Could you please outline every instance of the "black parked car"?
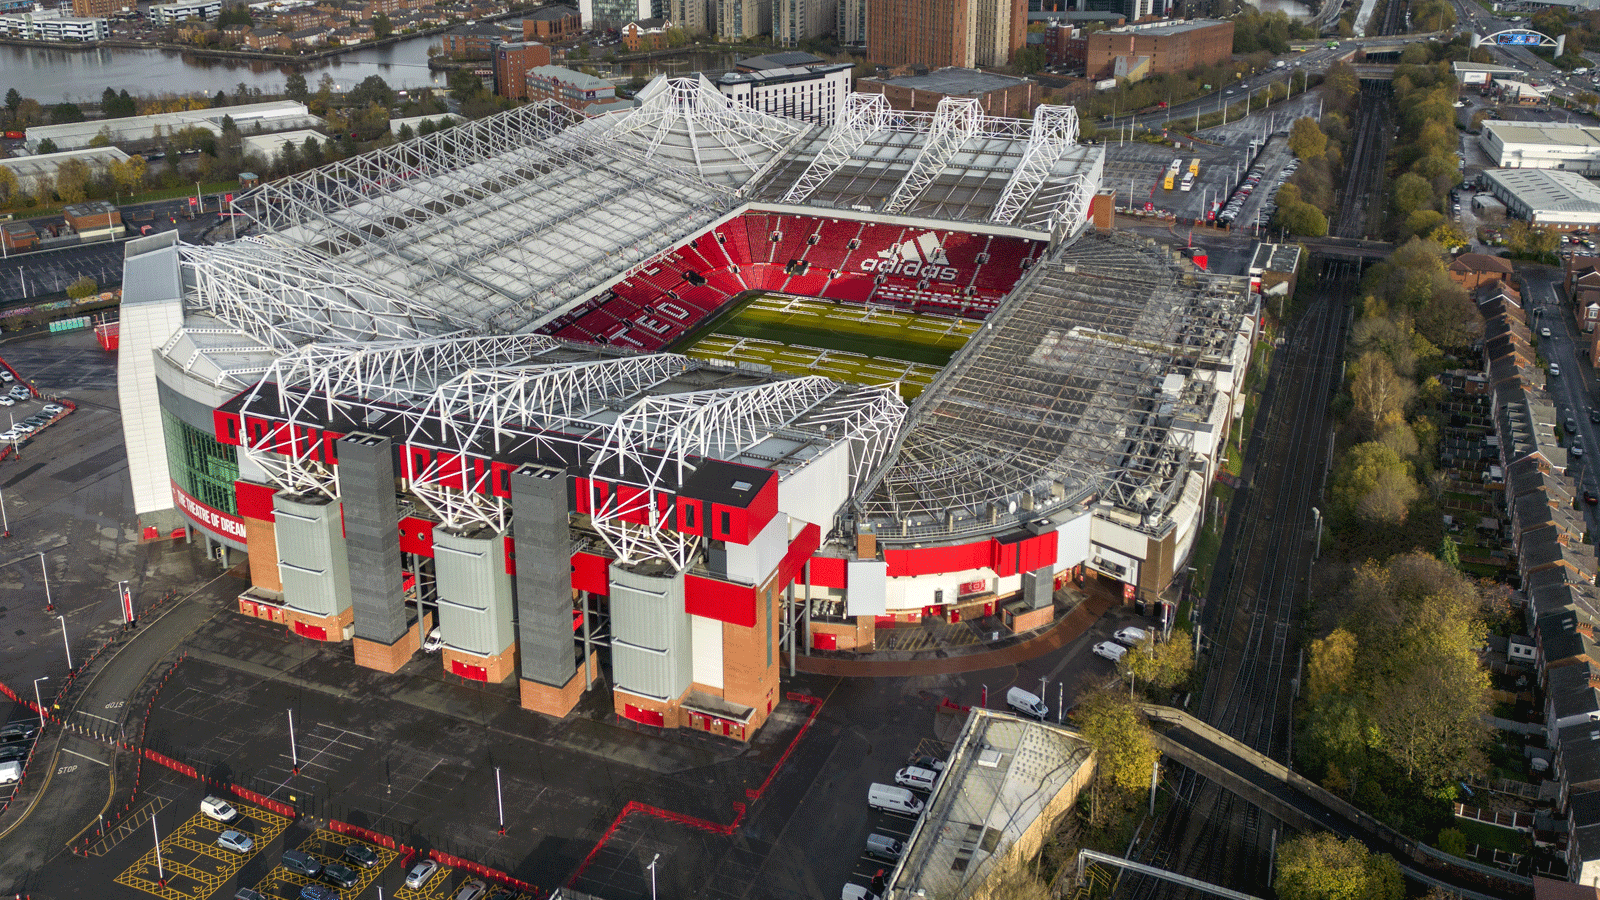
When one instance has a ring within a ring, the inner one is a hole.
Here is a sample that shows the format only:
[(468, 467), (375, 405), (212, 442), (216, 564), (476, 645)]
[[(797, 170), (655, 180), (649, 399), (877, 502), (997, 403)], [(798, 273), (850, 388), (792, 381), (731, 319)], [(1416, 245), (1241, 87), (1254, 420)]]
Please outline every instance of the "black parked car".
[(365, 844), (354, 844), (347, 846), (343, 854), (344, 859), (363, 868), (373, 868), (381, 861), (379, 855), (369, 846)]

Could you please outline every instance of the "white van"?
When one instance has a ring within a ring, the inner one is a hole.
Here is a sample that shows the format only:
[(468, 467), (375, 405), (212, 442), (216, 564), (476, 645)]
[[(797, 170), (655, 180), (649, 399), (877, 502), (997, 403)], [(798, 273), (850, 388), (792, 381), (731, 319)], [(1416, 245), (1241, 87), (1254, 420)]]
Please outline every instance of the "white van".
[(22, 763), (19, 761), (12, 761), (0, 762), (0, 784), (7, 784), (20, 781), (23, 773)]
[(921, 815), (924, 807), (923, 801), (915, 797), (909, 789), (874, 782), (869, 789), (868, 803), (870, 807), (890, 812), (913, 816)]
[(938, 777), (938, 772), (913, 766), (908, 766), (900, 769), (896, 772), (895, 779), (896, 784), (922, 791), (931, 791)]
[(1020, 714), (1042, 720), (1048, 716), (1049, 710), (1039, 697), (1019, 687), (1011, 687), (1007, 693), (1007, 705)]

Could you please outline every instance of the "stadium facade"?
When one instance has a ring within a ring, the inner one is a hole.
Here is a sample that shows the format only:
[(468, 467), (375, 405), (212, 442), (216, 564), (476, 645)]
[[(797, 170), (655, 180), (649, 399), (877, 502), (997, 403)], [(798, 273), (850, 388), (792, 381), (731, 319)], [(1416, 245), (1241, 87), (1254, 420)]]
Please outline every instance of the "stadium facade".
[[(1074, 110), (1041, 106), (1031, 121), (985, 117), (974, 101), (945, 100), (934, 114), (893, 111), (876, 95), (851, 95), (830, 128), (731, 105), (706, 79), (653, 81), (634, 110), (588, 120), (552, 103), (526, 106), (263, 186), (238, 200), (253, 234), (218, 246), (185, 246), (167, 232), (127, 245), (118, 376), (137, 512), (148, 535), (183, 526), (248, 559), (252, 584), (239, 608), (309, 639), (350, 643), (359, 665), (395, 672), (439, 626), (444, 670), (470, 680), (519, 683), (523, 707), (562, 716), (601, 678), (618, 714), (637, 721), (749, 738), (777, 704), (781, 659), (819, 647), (869, 646), (880, 623), (1003, 614), (1018, 630), (1051, 620), (1054, 589), (1067, 577), (1113, 579), (1129, 598), (1159, 595), (1187, 558), (1240, 395), (1257, 313), (1245, 279), (1207, 275), (1148, 241), (1085, 231), (1104, 162), (1100, 148), (1078, 144)], [(909, 406), (895, 382), (857, 383), (754, 363), (665, 352), (751, 290), (859, 310), (897, 310), (983, 323)]]

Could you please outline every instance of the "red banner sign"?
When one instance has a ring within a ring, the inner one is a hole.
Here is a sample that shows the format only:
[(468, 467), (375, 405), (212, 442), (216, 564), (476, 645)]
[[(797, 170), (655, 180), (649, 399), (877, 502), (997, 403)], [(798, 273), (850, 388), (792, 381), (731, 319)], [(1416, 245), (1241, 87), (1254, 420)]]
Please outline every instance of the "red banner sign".
[(961, 583), (958, 588), (958, 594), (963, 596), (971, 594), (983, 593), (988, 590), (989, 585), (986, 579), (977, 580)]
[(243, 520), (236, 516), (213, 508), (201, 502), (184, 491), (173, 482), (172, 491), (176, 506), (200, 526), (215, 535), (243, 542), (247, 537)]

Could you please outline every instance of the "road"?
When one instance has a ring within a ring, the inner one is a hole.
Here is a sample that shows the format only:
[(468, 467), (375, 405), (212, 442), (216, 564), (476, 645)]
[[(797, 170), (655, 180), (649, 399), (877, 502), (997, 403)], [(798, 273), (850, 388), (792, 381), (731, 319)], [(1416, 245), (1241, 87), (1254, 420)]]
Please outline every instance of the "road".
[[(1600, 495), (1600, 476), (1593, 470), (1588, 453), (1600, 447), (1600, 426), (1590, 421), (1589, 411), (1596, 408), (1591, 394), (1592, 362), (1579, 352), (1580, 344), (1574, 319), (1560, 297), (1560, 274), (1554, 269), (1536, 269), (1522, 272), (1525, 284), (1524, 298), (1531, 315), (1529, 324), (1538, 337), (1538, 351), (1546, 360), (1557, 363), (1562, 373), (1558, 376), (1547, 376), (1546, 389), (1555, 403), (1558, 422), (1569, 436), (1569, 467), (1578, 493), (1587, 490)], [(1585, 504), (1584, 513), (1586, 524), (1592, 534), (1598, 531), (1596, 509)], [(1585, 455), (1577, 456), (1571, 451), (1574, 444), (1583, 448)], [(1541, 330), (1550, 329), (1550, 338), (1542, 337)]]

